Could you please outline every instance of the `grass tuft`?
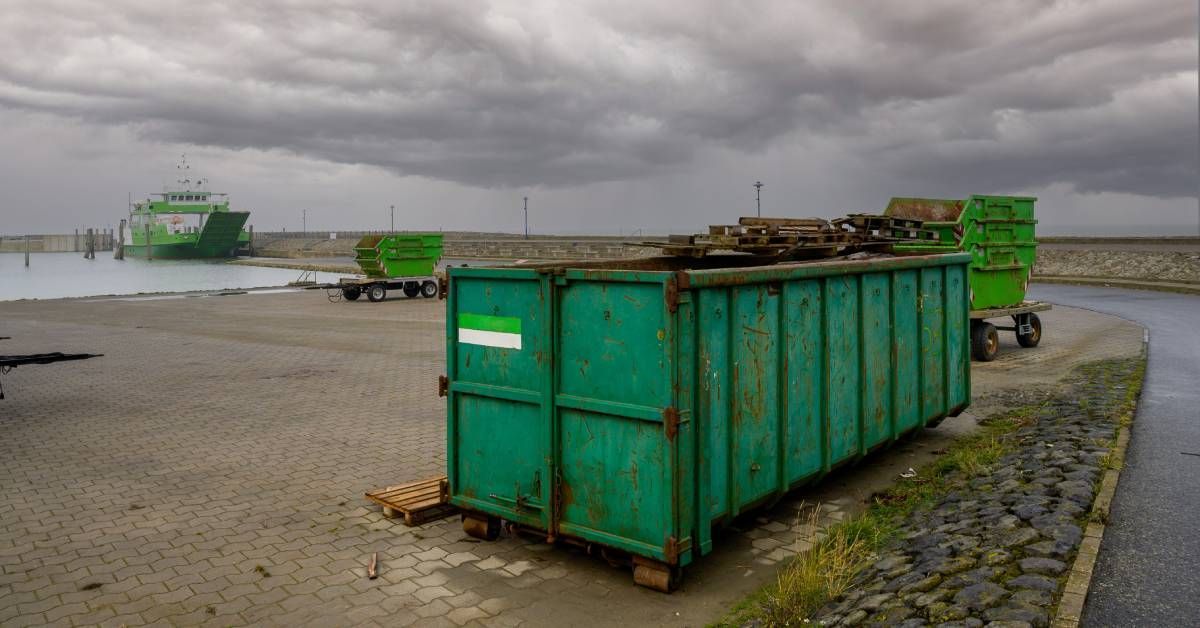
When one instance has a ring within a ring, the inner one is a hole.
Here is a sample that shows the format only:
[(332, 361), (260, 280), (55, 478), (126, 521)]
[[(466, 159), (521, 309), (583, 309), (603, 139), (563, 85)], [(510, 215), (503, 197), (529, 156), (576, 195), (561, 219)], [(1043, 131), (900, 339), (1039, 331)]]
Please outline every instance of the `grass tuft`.
[[(861, 518), (831, 527), (821, 540), (790, 562), (781, 571), (774, 586), (769, 588), (759, 604), (759, 619), (769, 626), (786, 626), (802, 624), (828, 601), (841, 595), (853, 585), (854, 578), (870, 561), (883, 536), (875, 526), (865, 525)], [(813, 509), (808, 523), (813, 526), (819, 525), (819, 509)]]

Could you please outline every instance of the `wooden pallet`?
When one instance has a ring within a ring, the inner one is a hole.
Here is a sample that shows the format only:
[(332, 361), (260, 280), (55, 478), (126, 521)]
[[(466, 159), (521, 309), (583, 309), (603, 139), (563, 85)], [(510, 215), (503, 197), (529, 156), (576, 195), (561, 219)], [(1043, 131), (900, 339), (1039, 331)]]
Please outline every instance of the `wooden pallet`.
[(385, 516), (390, 518), (402, 515), (407, 526), (414, 526), (448, 516), (455, 513), (456, 509), (447, 503), (447, 479), (445, 475), (415, 482), (378, 489), (364, 494), (367, 499), (381, 505)]

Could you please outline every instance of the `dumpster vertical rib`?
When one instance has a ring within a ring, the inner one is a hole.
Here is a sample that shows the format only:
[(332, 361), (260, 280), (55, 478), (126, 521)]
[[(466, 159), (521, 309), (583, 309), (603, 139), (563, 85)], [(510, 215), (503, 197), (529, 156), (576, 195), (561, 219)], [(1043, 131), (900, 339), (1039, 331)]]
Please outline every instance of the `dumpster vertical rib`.
[(864, 295), (865, 283), (865, 274), (857, 274), (855, 278), (857, 289), (857, 358), (859, 374), (859, 383), (857, 450), (854, 458), (860, 458), (864, 456), (867, 448), (866, 437), (867, 390), (869, 386), (866, 362), (864, 352), (864, 345), (866, 340), (865, 325), (866, 312)]
[(830, 334), (828, 309), (829, 305), (829, 278), (823, 276), (820, 280), (821, 294), (821, 352), (822, 360), (821, 403), (822, 457), (822, 473), (828, 473), (831, 467), (831, 454), (830, 397), (830, 357), (829, 338)]
[[(453, 323), (457, 318), (457, 288), (460, 282), (448, 280), (447, 299), (446, 336), (447, 349), (446, 358), (446, 374), (448, 382), (455, 382), (457, 378), (457, 350), (457, 325)], [(455, 487), (458, 481), (457, 455), (458, 425), (457, 398), (452, 386), (447, 386), (446, 401), (448, 410), (447, 441), (447, 468), (448, 486)]]
[(728, 403), (728, 424), (726, 428), (726, 481), (726, 497), (727, 511), (734, 516), (740, 512), (740, 506), (736, 501), (736, 484), (734, 470), (736, 451), (735, 417), (739, 411), (732, 383), (735, 366), (734, 317), (733, 305), (735, 288), (731, 287), (723, 289), (726, 326), (725, 340), (726, 346), (726, 363), (724, 371), (725, 395), (721, 403)]
[(776, 379), (777, 393), (776, 398), (778, 431), (777, 436), (777, 499), (788, 491), (788, 473), (787, 475), (788, 459), (787, 451), (788, 441), (788, 390), (789, 390), (787, 349), (790, 343), (788, 339), (789, 323), (787, 301), (788, 290), (781, 283), (777, 303), (777, 325), (776, 346), (777, 354)]
[(899, 369), (898, 364), (898, 356), (899, 348), (897, 339), (898, 335), (896, 324), (897, 317), (896, 312), (898, 298), (897, 271), (888, 273), (889, 329), (889, 355), (890, 365), (889, 378), (891, 382), (891, 392), (889, 405), (890, 440), (894, 442), (899, 436), (897, 411), (899, 391), (898, 378)]
[[(668, 380), (668, 405), (679, 411), (679, 383), (678, 360), (679, 340), (678, 336), (679, 296), (680, 283), (676, 275), (672, 274), (664, 281), (664, 358), (667, 362), (666, 369)], [(669, 537), (663, 540), (668, 562), (677, 563), (678, 555), (672, 548), (673, 542), (681, 539), (680, 514), (679, 457), (679, 439), (677, 434), (673, 437), (667, 437), (668, 463), (666, 470), (668, 477), (668, 489), (671, 496), (669, 510)], [(664, 423), (664, 435), (668, 434), (668, 426)], [(674, 294), (672, 304), (666, 296)], [(673, 429), (679, 430), (678, 423)]]
[(949, 287), (948, 266), (942, 264), (940, 268), (942, 276), (942, 282), (940, 300), (942, 304), (942, 342), (943, 382), (941, 390), (941, 395), (943, 402), (941, 416), (946, 417), (950, 411), (950, 397), (949, 386), (951, 363), (949, 339)]
[(560, 414), (557, 408), (559, 381), (556, 357), (559, 353), (559, 339), (560, 331), (558, 323), (559, 297), (555, 276), (542, 273), (539, 277), (539, 289), (542, 303), (541, 312), (543, 316), (542, 326), (543, 342), (549, 344), (548, 355), (544, 355), (543, 374), (543, 389), (542, 412), (545, 429), (544, 436), (545, 448), (550, 454), (542, 467), (546, 469), (546, 480), (541, 490), (548, 490), (550, 499), (546, 501), (544, 495), (537, 496), (545, 502), (552, 504), (544, 514), (548, 537), (553, 538), (558, 535), (562, 509), (559, 503), (559, 488), (561, 480), (561, 448), (559, 444), (561, 437)]
[(916, 353), (917, 359), (917, 400), (918, 416), (921, 427), (928, 423), (928, 418), (925, 412), (925, 379), (924, 375), (925, 329), (925, 283), (924, 278), (926, 269), (922, 268), (917, 271), (916, 283), (917, 311), (917, 323), (916, 327), (917, 337), (917, 349)]

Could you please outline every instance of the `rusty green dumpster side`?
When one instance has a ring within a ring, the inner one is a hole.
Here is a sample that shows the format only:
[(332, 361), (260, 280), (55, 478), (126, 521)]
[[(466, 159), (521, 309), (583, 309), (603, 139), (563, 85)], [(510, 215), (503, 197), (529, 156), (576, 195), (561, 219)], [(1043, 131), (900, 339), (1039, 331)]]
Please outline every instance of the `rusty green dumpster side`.
[(713, 527), (896, 440), (901, 435), (962, 411), (969, 403), (967, 254), (956, 254), (702, 270), (685, 268), (679, 259), (630, 261), (621, 267), (451, 268), (447, 332), (448, 456), (449, 500), (460, 508), (542, 530), (551, 538), (567, 537), (623, 550), (670, 566), (683, 565), (712, 550)]

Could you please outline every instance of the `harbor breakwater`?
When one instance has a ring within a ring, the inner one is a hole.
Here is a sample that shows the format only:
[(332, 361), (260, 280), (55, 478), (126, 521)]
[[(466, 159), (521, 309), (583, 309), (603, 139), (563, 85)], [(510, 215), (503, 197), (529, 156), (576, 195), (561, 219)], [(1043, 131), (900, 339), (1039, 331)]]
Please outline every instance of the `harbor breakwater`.
[[(1048, 277), (1082, 277), (1191, 283), (1200, 284), (1200, 237), (1148, 238), (1047, 237), (1041, 240), (1033, 275)], [(652, 247), (635, 246), (629, 242), (666, 241), (660, 236), (535, 236), (525, 239), (520, 235), (460, 232), (445, 232), (444, 255), (449, 258), (478, 259), (617, 259), (655, 255), (659, 251)], [(254, 255), (287, 259), (333, 257), (349, 258), (354, 256), (353, 246), (366, 232), (340, 232), (332, 239), (292, 233), (267, 233), (256, 235)]]
[[(0, 236), (0, 252), (25, 252), (27, 248), (31, 252), (83, 252), (87, 246), (87, 236), (86, 229), (73, 234), (36, 234), (12, 236)], [(96, 229), (94, 234), (96, 251), (112, 251), (115, 237), (113, 230), (103, 229)]]
[[(647, 256), (657, 254), (657, 248), (631, 245), (630, 242), (651, 241), (665, 241), (665, 237), (637, 236), (532, 236), (527, 239), (520, 235), (468, 232), (445, 232), (443, 256), (450, 258), (485, 259), (615, 259)], [(335, 232), (334, 237), (315, 237), (311, 234), (281, 233), (255, 233), (253, 255), (259, 257), (290, 258), (354, 257), (354, 244), (369, 232)]]

